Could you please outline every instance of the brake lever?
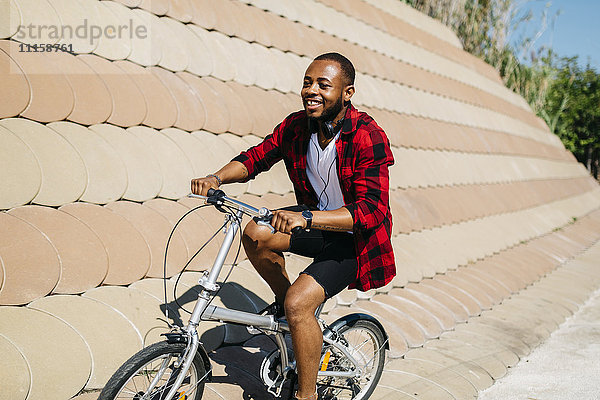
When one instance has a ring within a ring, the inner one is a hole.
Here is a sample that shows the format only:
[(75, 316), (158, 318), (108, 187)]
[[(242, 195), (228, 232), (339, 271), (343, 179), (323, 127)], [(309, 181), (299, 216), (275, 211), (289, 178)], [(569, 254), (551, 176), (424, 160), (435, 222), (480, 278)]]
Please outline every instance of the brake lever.
[(268, 227), (271, 231), (271, 234), (275, 234), (276, 232), (275, 228), (272, 226), (270, 222), (272, 221), (273, 216), (272, 212), (268, 209), (264, 207), (263, 207), (259, 209), (259, 215), (258, 217), (254, 217), (255, 222), (259, 225)]

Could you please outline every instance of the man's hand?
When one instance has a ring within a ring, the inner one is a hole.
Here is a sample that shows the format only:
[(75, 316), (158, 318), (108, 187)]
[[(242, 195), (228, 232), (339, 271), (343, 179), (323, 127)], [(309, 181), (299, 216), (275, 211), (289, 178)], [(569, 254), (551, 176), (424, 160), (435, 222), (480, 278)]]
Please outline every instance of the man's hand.
[(201, 178), (196, 178), (191, 181), (191, 189), (192, 193), (198, 195), (207, 196), (207, 192), (210, 188), (217, 189), (219, 188), (219, 183), (216, 177), (212, 176)]
[(290, 234), (293, 228), (297, 227), (306, 228), (306, 221), (300, 212), (295, 212), (284, 210), (277, 210), (273, 212), (273, 218), (271, 224), (275, 229), (277, 231), (285, 233)]

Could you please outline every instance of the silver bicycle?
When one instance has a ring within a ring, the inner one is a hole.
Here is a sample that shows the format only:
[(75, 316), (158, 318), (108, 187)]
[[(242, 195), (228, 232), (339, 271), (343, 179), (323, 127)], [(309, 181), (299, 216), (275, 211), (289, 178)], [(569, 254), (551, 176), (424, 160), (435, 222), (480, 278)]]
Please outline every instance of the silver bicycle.
[[(270, 224), (272, 212), (265, 208), (258, 209), (235, 199), (227, 197), (223, 191), (210, 189), (208, 197), (191, 195), (204, 199), (226, 215), (224, 226), (225, 237), (211, 269), (205, 272), (199, 281), (200, 291), (187, 326), (173, 328), (164, 341), (153, 344), (141, 350), (124, 363), (109, 380), (100, 395), (99, 400), (127, 399), (136, 400), (201, 400), (206, 382), (211, 380), (211, 362), (198, 336), (197, 328), (201, 321), (217, 321), (245, 325), (250, 333), (264, 333), (272, 336), (278, 347), (263, 359), (259, 372), (268, 392), (281, 399), (284, 387), (288, 387), (291, 398), (296, 375), (293, 351), (286, 340), (290, 333), (285, 317), (279, 319), (272, 315), (264, 315), (219, 307), (209, 304), (220, 287), (217, 280), (241, 224), (243, 215), (249, 215), (258, 223), (273, 228)], [(389, 348), (388, 338), (381, 323), (368, 314), (356, 313), (345, 316), (328, 325), (319, 316), (323, 304), (315, 312), (323, 331), (323, 345), (317, 385), (320, 399), (368, 399), (374, 390), (382, 374), (385, 360), (385, 350)]]

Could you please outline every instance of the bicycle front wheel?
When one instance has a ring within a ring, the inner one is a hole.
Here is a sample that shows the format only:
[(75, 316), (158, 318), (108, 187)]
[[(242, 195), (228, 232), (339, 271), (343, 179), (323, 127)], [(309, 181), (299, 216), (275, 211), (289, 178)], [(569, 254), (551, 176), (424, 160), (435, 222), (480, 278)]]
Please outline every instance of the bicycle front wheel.
[[(100, 395), (98, 400), (113, 400), (120, 399), (139, 400), (143, 399), (164, 400), (181, 371), (175, 364), (185, 351), (186, 345), (182, 343), (169, 343), (165, 341), (154, 344), (139, 351), (121, 366), (109, 380)], [(203, 395), (206, 372), (202, 357), (197, 353), (180, 387), (173, 399), (200, 400)]]
[(336, 332), (341, 343), (345, 344), (350, 356), (357, 361), (361, 373), (351, 377), (323, 376), (323, 372), (358, 372), (355, 366), (343, 352), (331, 345), (324, 345), (321, 360), (321, 373), (317, 382), (317, 389), (322, 399), (334, 399), (338, 400), (347, 399), (363, 400), (369, 398), (378, 383), (384, 369), (386, 340), (384, 334), (378, 325), (368, 319), (358, 319), (356, 320), (345, 320), (340, 324), (331, 324), (337, 327)]

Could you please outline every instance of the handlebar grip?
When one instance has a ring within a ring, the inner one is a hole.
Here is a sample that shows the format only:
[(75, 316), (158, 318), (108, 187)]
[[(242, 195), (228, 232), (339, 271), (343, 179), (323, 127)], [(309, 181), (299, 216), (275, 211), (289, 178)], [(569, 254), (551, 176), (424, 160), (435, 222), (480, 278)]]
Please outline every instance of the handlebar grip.
[(298, 226), (296, 227), (294, 227), (291, 231), (291, 233), (296, 235), (297, 234), (301, 232), (302, 231), (302, 227)]

